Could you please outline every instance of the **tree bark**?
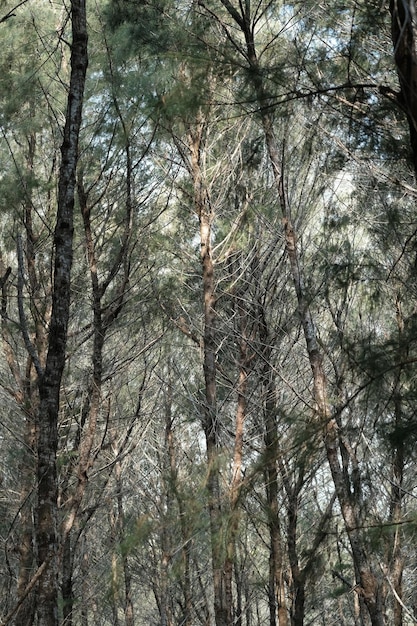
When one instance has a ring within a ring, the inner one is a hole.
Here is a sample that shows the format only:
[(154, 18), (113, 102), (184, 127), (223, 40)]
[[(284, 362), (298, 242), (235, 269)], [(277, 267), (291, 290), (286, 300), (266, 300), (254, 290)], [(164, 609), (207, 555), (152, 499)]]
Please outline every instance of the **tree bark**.
[(39, 566), (48, 563), (44, 574), (40, 579), (38, 589), (38, 626), (58, 626), (58, 558), (57, 503), (58, 490), (56, 461), (58, 441), (57, 430), (61, 382), (65, 361), (70, 302), (70, 283), (73, 252), (73, 217), (78, 146), (82, 115), (85, 79), (88, 62), (87, 45), (87, 29), (85, 0), (71, 0), (72, 20), (71, 73), (63, 141), (61, 149), (62, 158), (59, 177), (57, 218), (54, 236), (55, 255), (52, 300), (52, 310), (49, 331), (47, 356), (44, 371), (38, 382), (40, 399), (39, 416), (37, 478), (38, 482), (36, 526), (37, 556)]

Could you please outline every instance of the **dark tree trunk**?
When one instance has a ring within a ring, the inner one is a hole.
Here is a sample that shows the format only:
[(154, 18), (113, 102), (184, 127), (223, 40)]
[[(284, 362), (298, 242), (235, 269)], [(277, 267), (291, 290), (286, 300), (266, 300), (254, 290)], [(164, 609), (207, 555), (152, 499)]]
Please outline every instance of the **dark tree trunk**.
[(62, 588), (63, 610), (63, 621), (66, 626), (72, 626), (73, 622), (74, 591), (73, 588), (73, 553), (71, 543), (71, 536), (69, 533), (65, 538), (63, 547), (62, 558)]
[(413, 162), (415, 174), (417, 178), (417, 25), (416, 4), (415, 0), (391, 0), (390, 5), (392, 38), (394, 47), (394, 55), (400, 86), (399, 104), (405, 112), (408, 121)]
[(61, 381), (65, 362), (70, 302), (70, 282), (73, 251), (73, 216), (79, 139), (86, 72), (88, 63), (87, 46), (87, 32), (85, 0), (71, 0), (72, 20), (71, 73), (63, 141), (61, 149), (62, 159), (59, 176), (57, 220), (54, 237), (54, 252), (55, 256), (52, 301), (52, 310), (45, 368), (39, 379), (39, 397), (38, 466), (37, 470), (38, 490), (36, 529), (38, 565), (48, 564), (38, 586), (38, 626), (58, 626), (58, 558), (57, 497), (58, 493), (56, 460), (58, 439), (57, 429)]

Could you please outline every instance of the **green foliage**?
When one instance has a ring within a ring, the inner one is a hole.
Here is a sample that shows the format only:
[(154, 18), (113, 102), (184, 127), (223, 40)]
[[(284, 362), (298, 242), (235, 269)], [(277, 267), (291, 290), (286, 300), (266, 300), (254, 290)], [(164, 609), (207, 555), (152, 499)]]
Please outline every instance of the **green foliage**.
[[(300, 306), (311, 310), (324, 365), (332, 414), (338, 420), (337, 449), (350, 504), (356, 506), (359, 535), (370, 563), (390, 574), (392, 548), (400, 530), (405, 562), (403, 599), (414, 589), (413, 568), (416, 419), (415, 367), (417, 330), (415, 269), (417, 252), (415, 195), (404, 116), (398, 107), (388, 28), (389, 13), (377, 2), (258, 2), (249, 16), (259, 65), (248, 59), (245, 36), (223, 2), (111, 0), (90, 7), (90, 64), (78, 174), (87, 195), (92, 241), (88, 243), (78, 203), (75, 224), (75, 249), (71, 290), (73, 306), (61, 403), (60, 448), (56, 465), (65, 486), (60, 514), (65, 522), (77, 480), (77, 464), (90, 427), (97, 418), (84, 498), (70, 539), (75, 588), (74, 623), (86, 621), (83, 582), (93, 585), (91, 595), (104, 602), (102, 624), (113, 623), (123, 596), (123, 560), (130, 573), (138, 625), (163, 621), (157, 607), (169, 606), (171, 623), (184, 623), (185, 602), (192, 604), (190, 624), (210, 621), (211, 548), (224, 560), (231, 521), (238, 520), (234, 557), (233, 597), (242, 596), (242, 625), (268, 620), (268, 572), (272, 556), (270, 531), (279, 526), (288, 608), (295, 597), (292, 542), (298, 566), (305, 569), (308, 620), (332, 619), (336, 610), (354, 610), (351, 590), (332, 570), (356, 586), (343, 516), (337, 502), (322, 526), (333, 489), (323, 445), (323, 423), (317, 423), (311, 371), (300, 321)], [(17, 305), (15, 238), (33, 219), (34, 257), (25, 245), (24, 300), (31, 340), (39, 347), (48, 328), (54, 245), (53, 239), (62, 116), (66, 94), (69, 29), (55, 4), (33, 0), (16, 9), (16, 16), (1, 24), (3, 45), (0, 55), (1, 256), (13, 269), (3, 297), (2, 389), (29, 412), (36, 406), (36, 379), (22, 339)], [(208, 468), (201, 416), (205, 411), (204, 328), (200, 234), (190, 159), (192, 134), (204, 126), (198, 157), (211, 219), (215, 288), (216, 425), (219, 445), (213, 467)], [(279, 199), (266, 145), (255, 85), (261, 81), (278, 148), (283, 196), (296, 232), (304, 301), (297, 303), (281, 220)], [(10, 511), (3, 502), (2, 537), (22, 535), (19, 518), (32, 494), (25, 500), (10, 469), (22, 464), (24, 443), (12, 437), (14, 426), (8, 416), (1, 440), (7, 476), (0, 486), (13, 490)], [(242, 479), (236, 512), (230, 508), (240, 377), (245, 374)], [(210, 529), (211, 493), (207, 486), (208, 469), (218, 471), (220, 485), (218, 529)], [(8, 539), (0, 540), (8, 561), (0, 573), (12, 585), (19, 575), (19, 554), (9, 556)], [(267, 504), (266, 468), (276, 468), (276, 509)], [(100, 320), (115, 302), (121, 311), (110, 328), (100, 328)], [(93, 369), (100, 394), (96, 414), (89, 413)], [(395, 489), (401, 493), (402, 523), (392, 522)], [(120, 490), (114, 491), (115, 464), (121, 462)], [(106, 508), (117, 518), (118, 495), (126, 512), (114, 523)], [(251, 4), (230, 0), (238, 14)], [(116, 559), (116, 589), (108, 574)], [(271, 422), (276, 430), (275, 447), (268, 438)], [(392, 616), (392, 598), (386, 597), (387, 615)], [(25, 420), (19, 412), (18, 437)], [(87, 243), (93, 247), (94, 259), (87, 255)], [(296, 530), (289, 527), (296, 510)]]
[(136, 519), (132, 519), (130, 525), (124, 529), (123, 540), (120, 545), (120, 551), (123, 556), (127, 556), (147, 544), (152, 534), (155, 524), (147, 514), (143, 514)]

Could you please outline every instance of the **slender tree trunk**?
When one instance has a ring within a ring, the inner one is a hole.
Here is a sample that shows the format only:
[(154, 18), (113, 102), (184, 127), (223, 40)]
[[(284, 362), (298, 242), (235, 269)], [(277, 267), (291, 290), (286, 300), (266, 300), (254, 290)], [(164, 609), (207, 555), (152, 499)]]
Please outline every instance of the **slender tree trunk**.
[(263, 364), (262, 383), (264, 399), (264, 424), (265, 432), (264, 436), (266, 460), (265, 465), (265, 478), (268, 521), (270, 540), (269, 573), (269, 600), (270, 626), (275, 626), (278, 622), (278, 626), (288, 626), (288, 616), (283, 568), (283, 550), (278, 498), (279, 494), (279, 484), (277, 466), (279, 455), (278, 436), (276, 414), (276, 405), (273, 375), (271, 367), (271, 344), (263, 305), (259, 302), (258, 309), (259, 335), (261, 344), (263, 348), (262, 354)]
[(225, 548), (223, 544), (223, 518), (220, 477), (219, 434), (216, 393), (216, 315), (215, 276), (211, 242), (213, 215), (209, 196), (204, 184), (201, 159), (204, 146), (205, 120), (201, 116), (190, 133), (191, 171), (194, 188), (195, 209), (199, 218), (200, 232), (200, 252), (202, 268), (203, 305), (204, 317), (204, 359), (205, 401), (203, 409), (203, 420), (206, 443), (207, 465), (207, 486), (211, 539), (214, 598), (214, 609), (216, 626), (230, 626), (232, 622), (232, 609), (226, 596), (224, 564), (225, 558)]
[(26, 447), (21, 468), (21, 474), (22, 488), (20, 496), (20, 506), (21, 510), (20, 521), (22, 528), (22, 534), (20, 538), (19, 555), (19, 571), (17, 583), (17, 596), (18, 602), (22, 602), (16, 614), (14, 622), (16, 626), (32, 626), (35, 616), (35, 611), (36, 607), (34, 593), (30, 594), (24, 599), (24, 595), (33, 573), (34, 559), (34, 547), (33, 508), (31, 502), (31, 494), (34, 487), (33, 483), (34, 465), (34, 456), (36, 445), (36, 431), (35, 422), (31, 413), (27, 413), (25, 420), (24, 442)]
[[(417, 32), (417, 4), (415, 0), (390, 0), (391, 28), (395, 62), (400, 86), (400, 93), (398, 97), (398, 103), (405, 112), (407, 117), (414, 169), (414, 175), (417, 180)], [(398, 525), (395, 531), (391, 559), (391, 572), (393, 587), (397, 597), (394, 602), (394, 626), (401, 626), (403, 619), (403, 611), (401, 603), (402, 593), (403, 560), (401, 548), (401, 535)], [(399, 442), (394, 454), (393, 463), (393, 472), (391, 518), (394, 523), (398, 523), (401, 519), (402, 513), (404, 457), (403, 443)], [(396, 427), (400, 426), (402, 410), (400, 392), (396, 390), (395, 408)], [(397, 319), (400, 342), (404, 327), (404, 322), (401, 311), (401, 303), (397, 301)]]
[(243, 612), (243, 576), (242, 570), (239, 571), (235, 566), (235, 584), (236, 588), (235, 615), (235, 626), (243, 626), (244, 613)]
[(57, 429), (61, 380), (65, 362), (70, 300), (70, 281), (73, 251), (73, 217), (76, 171), (78, 156), (78, 143), (81, 121), (86, 71), (88, 62), (87, 49), (87, 33), (85, 0), (71, 0), (72, 18), (71, 73), (63, 144), (61, 149), (62, 157), (59, 180), (57, 219), (54, 238), (55, 254), (52, 301), (52, 311), (49, 331), (47, 356), (44, 370), (39, 379), (39, 397), (38, 467), (37, 471), (38, 493), (36, 524), (37, 557), (39, 566), (47, 562), (47, 567), (38, 584), (38, 626), (58, 626), (58, 558), (57, 499), (58, 493), (56, 460), (58, 440)]
[(71, 535), (69, 534), (65, 537), (62, 552), (62, 579), (63, 623), (67, 626), (72, 626), (73, 622), (74, 590), (73, 589), (73, 554), (71, 542)]
[(389, 570), (388, 574), (391, 576), (393, 588), (395, 592), (395, 596), (393, 600), (393, 626), (402, 626), (403, 622), (403, 608), (402, 603), (403, 594), (402, 583), (404, 564), (404, 558), (402, 552), (401, 530), (400, 524), (403, 517), (402, 513), (403, 490), (402, 486), (403, 482), (404, 459), (403, 444), (400, 443), (396, 448), (393, 461), (393, 476), (391, 494), (391, 520), (395, 526), (394, 535), (392, 540), (391, 553), (389, 561)]
[[(15, 624), (21, 626), (33, 624), (35, 616), (35, 594), (31, 593), (23, 599), (31, 578), (35, 561), (34, 548), (34, 519), (31, 494), (34, 489), (34, 483), (37, 437), (36, 417), (39, 407), (39, 398), (37, 388), (37, 375), (30, 356), (28, 356), (25, 375), (23, 381), (17, 375), (18, 369), (17, 358), (12, 352), (8, 341), (6, 356), (12, 372), (21, 389), (17, 399), (22, 407), (25, 415), (24, 439), (25, 443), (24, 457), (21, 464), (21, 511), (20, 520), (23, 530), (20, 546), (20, 557), (17, 590), (18, 602), (22, 601), (15, 618)], [(22, 239), (18, 237), (19, 283), (23, 282), (24, 258), (26, 262), (30, 295), (29, 302), (35, 330), (33, 334), (34, 348), (40, 364), (44, 366), (46, 356), (47, 340), (45, 329), (48, 322), (49, 303), (48, 294), (42, 293), (41, 284), (37, 267), (35, 247), (37, 237), (34, 231), (32, 191), (28, 186), (25, 190), (24, 220), (25, 228), (25, 255), (23, 255)], [(28, 151), (26, 159), (26, 167), (29, 180), (34, 174), (37, 141), (36, 132), (30, 132), (28, 139)], [(23, 335), (29, 337), (29, 330), (21, 306), (20, 311), (20, 319)], [(30, 117), (35, 118), (35, 105), (30, 102)], [(23, 299), (22, 289), (18, 288), (18, 300)]]
[[(402, 434), (404, 430), (403, 407), (401, 383), (402, 375), (402, 369), (400, 367), (393, 394), (395, 422), (394, 427), (396, 435), (393, 445), (390, 518), (394, 531), (389, 547), (389, 552), (387, 562), (388, 571), (395, 594), (393, 601), (393, 626), (403, 626), (403, 608), (401, 603), (403, 596), (402, 582), (404, 565), (402, 546), (401, 522), (403, 518), (403, 506), (404, 492), (403, 487), (405, 460), (404, 449), (404, 440)], [(396, 301), (396, 313), (399, 347), (398, 362), (405, 363), (409, 356), (409, 346), (404, 336), (405, 322), (402, 311), (402, 302), (399, 294)]]
[[(126, 551), (122, 550), (120, 558), (121, 562), (121, 567), (120, 569), (117, 551), (117, 547), (122, 543), (125, 526), (125, 515), (123, 497), (122, 465), (118, 459), (115, 463), (116, 503), (115, 510), (112, 510), (110, 516), (110, 522), (112, 542), (112, 607), (114, 624), (119, 623), (118, 614), (118, 608), (121, 588), (123, 585), (123, 606), (125, 626), (134, 626), (134, 612), (131, 583), (131, 575)], [(113, 451), (117, 457), (118, 450), (114, 446)], [(113, 440), (116, 441), (116, 432)], [(122, 583), (120, 580), (122, 575)]]
[(81, 560), (80, 564), (81, 580), (81, 605), (80, 626), (89, 626), (89, 605), (91, 592), (88, 579), (89, 575), (89, 566), (90, 568), (88, 551), (84, 544), (86, 542), (84, 537), (81, 547)]
[[(82, 415), (74, 445), (74, 453), (78, 453), (77, 482), (71, 493), (66, 485), (64, 501), (68, 503), (68, 510), (61, 529), (64, 548), (63, 569), (63, 604), (68, 624), (72, 618), (73, 601), (72, 592), (72, 565), (74, 556), (71, 550), (71, 537), (74, 524), (87, 487), (88, 472), (94, 462), (95, 456), (92, 452), (102, 400), (103, 368), (103, 353), (108, 330), (113, 325), (124, 305), (124, 299), (129, 272), (129, 265), (127, 261), (132, 225), (132, 208), (131, 185), (132, 168), (130, 157), (130, 149), (127, 137), (125, 137), (127, 162), (126, 172), (127, 186), (126, 212), (123, 227), (122, 244), (105, 278), (100, 284), (98, 274), (98, 263), (93, 231), (91, 225), (91, 207), (88, 201), (88, 194), (84, 187), (81, 173), (78, 180), (78, 195), (84, 227), (86, 253), (89, 265), (92, 295), (93, 328), (92, 373), (87, 395), (82, 409)], [(133, 608), (130, 595), (130, 579), (127, 568), (127, 564), (124, 559), (125, 603), (125, 619), (128, 626), (133, 625)], [(103, 303), (107, 289), (112, 280), (116, 278), (120, 270), (122, 274), (117, 294), (110, 306)], [(116, 464), (116, 481), (121, 480), (119, 464)]]
[[(273, 369), (271, 365), (273, 341), (270, 336), (264, 299), (263, 294), (258, 294), (256, 315), (261, 348), (262, 366), (261, 374), (265, 454), (264, 479), (265, 483), (267, 520), (269, 531), (270, 548), (269, 557), (269, 581), (268, 588), (269, 620), (270, 626), (288, 626), (289, 622), (287, 604), (286, 589), (284, 577), (284, 554), (279, 506), (280, 485), (277, 465), (280, 458), (280, 449), (278, 437), (277, 408)], [(259, 267), (258, 259), (255, 267)], [(258, 283), (262, 282), (258, 276)]]
[[(238, 290), (235, 295), (238, 324), (239, 364), (239, 372), (237, 390), (237, 403), (235, 423), (235, 435), (232, 474), (229, 493), (229, 516), (227, 534), (226, 557), (224, 567), (226, 604), (233, 608), (233, 593), (232, 589), (233, 579), (233, 573), (236, 557), (236, 540), (239, 528), (239, 502), (242, 485), (242, 468), (244, 431), (247, 403), (248, 369), (250, 360), (248, 346), (248, 317), (245, 302), (245, 293)], [(241, 623), (241, 608), (239, 607), (235, 621), (236, 626)]]
[(180, 577), (180, 584), (183, 594), (183, 601), (180, 605), (183, 607), (181, 623), (184, 626), (192, 626), (192, 597), (190, 559), (190, 554), (192, 529), (189, 528), (187, 517), (187, 513), (183, 497), (179, 490), (175, 438), (172, 411), (172, 404), (173, 400), (172, 393), (173, 388), (172, 375), (170, 363), (168, 363), (168, 381), (165, 396), (165, 446), (168, 457), (168, 463), (167, 472), (168, 476), (167, 487), (167, 509), (171, 510), (171, 515), (176, 502), (178, 509), (180, 524), (182, 545), (181, 550), (181, 557), (182, 565)]
[(339, 458), (339, 441), (336, 420), (332, 415), (327, 396), (327, 384), (324, 370), (322, 354), (317, 341), (314, 321), (308, 306), (303, 281), (302, 272), (297, 245), (297, 238), (288, 212), (279, 155), (274, 137), (271, 119), (267, 113), (263, 113), (262, 119), (268, 151), (277, 186), (283, 218), (286, 247), (298, 302), (299, 314), (302, 325), (313, 378), (313, 393), (316, 404), (316, 417), (323, 430), (323, 437), (327, 458), (350, 542), (354, 562), (359, 576), (360, 590), (370, 615), (373, 626), (383, 626), (385, 623), (382, 606), (382, 587), (373, 570), (360, 532), (359, 515), (347, 484)]
[(288, 500), (288, 552), (291, 570), (292, 580), (292, 597), (291, 626), (303, 626), (304, 622), (305, 604), (305, 577), (304, 573), (300, 568), (297, 550), (297, 529), (299, 496), (299, 490), (294, 488), (287, 494)]
[(118, 526), (118, 520), (117, 515), (114, 510), (114, 506), (111, 505), (109, 513), (109, 519), (111, 543), (111, 587), (110, 598), (112, 614), (112, 626), (120, 626), (119, 617), (118, 618), (119, 612), (119, 571), (117, 550), (117, 546), (119, 537)]

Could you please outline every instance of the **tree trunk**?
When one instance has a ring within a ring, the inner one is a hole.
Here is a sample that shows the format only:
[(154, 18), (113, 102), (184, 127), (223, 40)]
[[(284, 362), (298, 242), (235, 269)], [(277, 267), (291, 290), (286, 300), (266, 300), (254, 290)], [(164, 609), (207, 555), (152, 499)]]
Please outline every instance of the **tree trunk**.
[(73, 588), (73, 552), (71, 542), (71, 535), (69, 534), (65, 537), (62, 552), (62, 599), (63, 621), (66, 626), (72, 626), (73, 622), (74, 591)]
[(270, 542), (269, 571), (269, 602), (270, 626), (275, 626), (278, 622), (278, 626), (288, 626), (288, 617), (283, 568), (283, 550), (278, 498), (279, 494), (279, 484), (277, 468), (277, 462), (279, 455), (277, 423), (277, 410), (275, 397), (273, 373), (270, 366), (272, 353), (271, 344), (263, 305), (259, 303), (258, 308), (259, 338), (263, 347), (262, 356), (263, 361), (262, 384), (263, 391), (264, 435), (266, 462), (265, 460), (265, 480), (267, 503), (267, 511)]
[(287, 494), (288, 500), (288, 552), (291, 570), (292, 580), (292, 595), (291, 626), (303, 626), (304, 622), (305, 604), (305, 577), (304, 572), (300, 568), (297, 550), (297, 529), (299, 496), (299, 490), (295, 487)]
[(417, 178), (417, 25), (416, 4), (415, 0), (391, 0), (390, 5), (392, 38), (394, 47), (394, 55), (400, 86), (400, 93), (398, 99), (399, 104), (406, 114), (409, 126), (410, 140), (415, 175)]
[(182, 543), (181, 552), (181, 562), (180, 585), (183, 595), (183, 599), (181, 603), (182, 610), (181, 623), (184, 626), (192, 626), (192, 606), (193, 606), (191, 581), (190, 558), (191, 538), (193, 529), (189, 527), (187, 512), (184, 503), (183, 495), (180, 493), (178, 481), (178, 473), (176, 455), (176, 447), (173, 423), (172, 409), (173, 397), (173, 385), (171, 367), (170, 361), (168, 363), (168, 373), (167, 377), (168, 381), (165, 396), (165, 448), (167, 452), (167, 466), (166, 470), (168, 475), (166, 500), (168, 513), (172, 511), (176, 501), (178, 508)]
[(37, 558), (39, 566), (47, 562), (47, 566), (38, 586), (38, 626), (57, 626), (59, 620), (58, 613), (58, 556), (57, 501), (58, 492), (56, 459), (58, 440), (57, 430), (61, 380), (65, 362), (70, 300), (70, 282), (73, 251), (73, 216), (79, 132), (80, 132), (85, 80), (88, 61), (87, 48), (87, 30), (85, 0), (71, 0), (72, 18), (71, 73), (63, 143), (61, 148), (62, 158), (59, 176), (57, 220), (54, 237), (55, 257), (52, 299), (52, 310), (45, 368), (39, 379), (39, 397), (38, 466), (37, 470), (38, 492), (36, 523)]
[(27, 449), (24, 453), (23, 461), (21, 467), (21, 475), (22, 487), (20, 495), (20, 504), (21, 510), (20, 521), (22, 528), (22, 533), (20, 537), (19, 556), (19, 573), (17, 583), (17, 598), (18, 602), (22, 602), (16, 614), (14, 622), (16, 626), (31, 626), (34, 622), (36, 606), (34, 593), (30, 594), (25, 598), (24, 595), (33, 573), (34, 560), (33, 541), (34, 537), (33, 520), (33, 511), (30, 499), (30, 495), (33, 489), (34, 459), (33, 459), (36, 443), (36, 429), (32, 413), (28, 413), (25, 422), (24, 441)]
[[(21, 604), (15, 618), (15, 624), (19, 626), (31, 625), (34, 621), (36, 609), (36, 598), (34, 592), (24, 597), (32, 575), (35, 562), (34, 547), (34, 519), (31, 494), (34, 488), (34, 483), (37, 436), (36, 416), (39, 408), (39, 399), (37, 387), (37, 374), (30, 355), (27, 359), (25, 375), (22, 381), (19, 374), (18, 357), (11, 349), (11, 342), (7, 339), (5, 345), (6, 358), (16, 383), (20, 389), (16, 397), (25, 415), (24, 440), (25, 444), (24, 457), (21, 464), (21, 510), (20, 521), (23, 529), (20, 544), (19, 574), (17, 584), (17, 599)], [(29, 328), (26, 323), (23, 304), (24, 260), (26, 261), (30, 294), (30, 307), (32, 319), (34, 323), (34, 348), (39, 364), (44, 366), (46, 355), (47, 339), (45, 329), (48, 322), (49, 304), (48, 294), (43, 292), (36, 262), (36, 245), (37, 235), (34, 231), (32, 189), (25, 188), (24, 222), (25, 226), (25, 254), (23, 254), (22, 238), (18, 237), (18, 262), (19, 282), (18, 293), (20, 320), (23, 337), (29, 337)], [(28, 150), (26, 158), (26, 166), (28, 177), (33, 177), (34, 173), (37, 137), (35, 132), (30, 132), (28, 139)], [(35, 118), (35, 105), (30, 102), (30, 117)], [(7, 325), (6, 315), (2, 322)], [(2, 338), (6, 339), (4, 327)]]
[[(245, 305), (245, 294), (238, 291), (234, 296), (236, 303), (235, 308), (237, 312), (238, 326), (237, 330), (239, 349), (239, 369), (237, 389), (237, 403), (235, 423), (235, 434), (232, 475), (229, 491), (229, 517), (226, 541), (226, 557), (224, 567), (226, 604), (233, 609), (233, 573), (236, 557), (236, 540), (239, 528), (239, 502), (242, 485), (242, 469), (244, 428), (246, 416), (247, 402), (248, 371), (250, 359), (248, 345), (248, 317)], [(241, 606), (239, 606), (235, 622), (237, 626), (241, 623)]]
[[(402, 543), (401, 522), (403, 518), (403, 501), (405, 493), (403, 488), (405, 461), (405, 444), (403, 436), (404, 428), (404, 421), (401, 378), (402, 380), (402, 369), (400, 367), (393, 394), (395, 423), (394, 428), (395, 438), (393, 443), (390, 520), (393, 525), (394, 531), (389, 547), (389, 552), (387, 561), (388, 573), (391, 579), (394, 592), (393, 605), (393, 626), (403, 626), (403, 609), (402, 602), (403, 594), (402, 583), (404, 564), (404, 559), (402, 551)], [(399, 294), (396, 301), (396, 312), (399, 346), (398, 363), (405, 363), (409, 357), (409, 344), (404, 336), (405, 322), (402, 311), (402, 302)]]
[(215, 280), (211, 241), (213, 216), (208, 193), (205, 187), (201, 163), (201, 157), (204, 146), (205, 121), (200, 113), (201, 117), (190, 132), (190, 145), (191, 157), (190, 164), (194, 190), (195, 209), (199, 219), (200, 233), (200, 253), (202, 268), (203, 307), (204, 315), (204, 359), (205, 401), (203, 409), (203, 422), (206, 442), (208, 507), (210, 520), (214, 599), (214, 609), (216, 626), (232, 626), (232, 608), (226, 596), (224, 564), (225, 559), (220, 478), (219, 435), (219, 427), (217, 411), (216, 388), (216, 311)]

